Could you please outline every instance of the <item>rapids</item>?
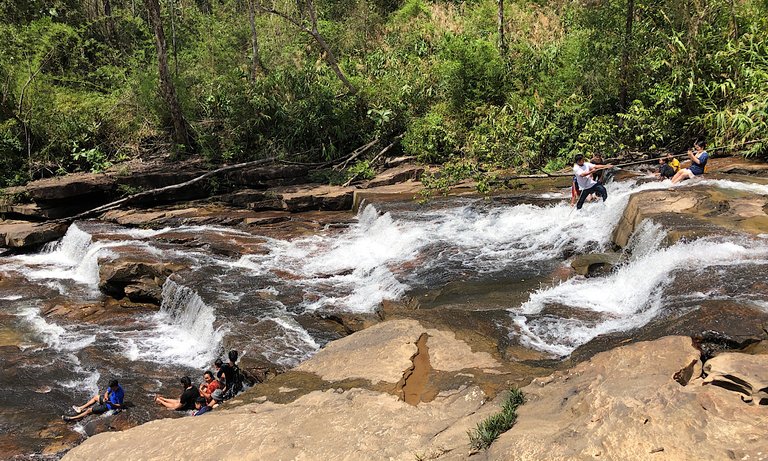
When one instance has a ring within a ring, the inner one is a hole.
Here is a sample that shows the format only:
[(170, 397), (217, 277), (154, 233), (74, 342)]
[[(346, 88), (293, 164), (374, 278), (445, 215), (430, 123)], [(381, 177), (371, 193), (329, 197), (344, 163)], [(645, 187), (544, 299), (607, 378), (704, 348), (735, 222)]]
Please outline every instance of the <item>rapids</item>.
[[(74, 403), (82, 403), (113, 375), (121, 380), (142, 421), (167, 415), (151, 406), (152, 394), (178, 394), (178, 376), (189, 375), (195, 382), (225, 350), (235, 347), (255, 362), (284, 368), (295, 366), (340, 334), (323, 326), (316, 315), (338, 312), (371, 313), (386, 300), (414, 299), (424, 309), (496, 310), (505, 313), (502, 327), (511, 340), (558, 358), (604, 333), (630, 330), (651, 322), (670, 305), (691, 309), (699, 298), (724, 296), (722, 286), (702, 287), (693, 282), (682, 288), (676, 283), (681, 272), (693, 279), (727, 267), (729, 278), (718, 282), (738, 287), (768, 267), (768, 238), (709, 238), (662, 247), (662, 229), (648, 221), (633, 235), (625, 264), (603, 277), (573, 277), (560, 281), (553, 277), (571, 255), (609, 249), (612, 233), (631, 194), (640, 190), (668, 188), (669, 182), (624, 182), (610, 184), (607, 203), (588, 203), (581, 212), (574, 212), (561, 196), (538, 195), (536, 204), (503, 205), (482, 199), (450, 199), (422, 207), (395, 203), (366, 205), (351, 225), (292, 240), (255, 236), (233, 228), (194, 226), (155, 230), (135, 230), (95, 221), (74, 223), (62, 239), (37, 253), (0, 256), (0, 345), (7, 372), (0, 379), (0, 433), (15, 433), (14, 440), (0, 437), (0, 446), (20, 447), (27, 452), (40, 452), (47, 444), (39, 429), (67, 431), (53, 422)], [(162, 304), (158, 310), (121, 313), (95, 322), (78, 323), (41, 314), (56, 304), (89, 305), (105, 302), (98, 288), (100, 263), (138, 252), (188, 267), (168, 278), (162, 289)], [(186, 246), (185, 238), (210, 238), (237, 243), (248, 250), (234, 257), (211, 251), (209, 244)], [(707, 185), (768, 195), (768, 186), (724, 180), (706, 180)], [(745, 290), (728, 290), (727, 296), (766, 310), (768, 299)]]

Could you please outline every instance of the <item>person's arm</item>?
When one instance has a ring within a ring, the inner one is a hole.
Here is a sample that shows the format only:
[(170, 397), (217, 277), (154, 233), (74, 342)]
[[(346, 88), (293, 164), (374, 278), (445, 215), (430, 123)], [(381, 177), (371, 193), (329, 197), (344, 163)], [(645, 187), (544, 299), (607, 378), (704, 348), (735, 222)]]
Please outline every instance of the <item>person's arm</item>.
[(701, 163), (699, 159), (696, 156), (690, 149), (688, 152), (688, 155), (692, 162), (698, 165), (699, 164)]
[(595, 172), (595, 171), (607, 169), (611, 168), (614, 166), (611, 164), (607, 164), (605, 165), (592, 165), (586, 173), (583, 173), (579, 175), (582, 176), (586, 176)]

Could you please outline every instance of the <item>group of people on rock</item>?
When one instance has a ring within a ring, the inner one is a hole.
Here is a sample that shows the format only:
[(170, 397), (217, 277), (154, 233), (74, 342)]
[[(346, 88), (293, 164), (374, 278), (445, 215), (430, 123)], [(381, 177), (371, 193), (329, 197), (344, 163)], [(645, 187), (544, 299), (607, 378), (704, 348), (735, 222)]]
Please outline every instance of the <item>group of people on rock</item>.
[(190, 378), (186, 376), (181, 378), (182, 392), (178, 398), (169, 398), (161, 396), (155, 396), (155, 403), (172, 410), (185, 411), (191, 412), (193, 416), (198, 416), (218, 407), (223, 402), (235, 396), (243, 390), (243, 375), (237, 364), (238, 353), (235, 349), (228, 352), (229, 361), (225, 364), (220, 358), (214, 361), (215, 373), (209, 370), (203, 373), (203, 382), (197, 387), (193, 386)]
[[(218, 407), (225, 401), (235, 396), (244, 389), (244, 375), (236, 363), (239, 355), (235, 349), (228, 352), (228, 362), (224, 363), (220, 358), (214, 361), (215, 372), (208, 370), (203, 373), (203, 382), (198, 386), (194, 386), (191, 379), (186, 375), (179, 379), (183, 390), (178, 397), (172, 398), (156, 395), (154, 402), (168, 409), (189, 412), (194, 416), (198, 416)], [(111, 410), (121, 410), (125, 408), (124, 400), (125, 392), (116, 379), (109, 381), (107, 390), (101, 395), (97, 395), (81, 406), (72, 405), (75, 415), (66, 415), (61, 417), (66, 421), (76, 421), (92, 414), (99, 415)]]
[[(591, 195), (599, 196), (604, 202), (607, 198), (607, 191), (604, 187), (606, 170), (614, 167), (610, 164), (604, 164), (602, 157), (598, 155), (594, 156), (590, 161), (586, 161), (584, 155), (580, 154), (575, 156), (573, 168), (574, 177), (571, 189), (571, 206), (575, 205), (577, 209), (581, 209), (584, 203)], [(680, 168), (680, 161), (670, 154), (659, 159), (659, 167), (655, 175), (661, 179), (670, 179), (673, 185), (687, 179), (691, 179), (704, 173), (709, 156), (705, 149), (705, 143), (701, 141), (695, 141), (693, 149), (688, 150), (687, 154), (692, 164), (687, 168)]]

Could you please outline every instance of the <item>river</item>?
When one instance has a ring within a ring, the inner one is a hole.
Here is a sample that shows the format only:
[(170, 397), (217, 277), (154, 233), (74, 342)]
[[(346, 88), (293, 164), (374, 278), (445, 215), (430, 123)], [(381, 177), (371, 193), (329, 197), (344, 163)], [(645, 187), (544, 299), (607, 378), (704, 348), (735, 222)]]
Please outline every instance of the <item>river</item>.
[[(133, 420), (140, 422), (169, 415), (151, 404), (154, 394), (179, 394), (178, 377), (188, 374), (196, 383), (215, 358), (235, 347), (251, 360), (283, 369), (294, 366), (343, 333), (318, 321), (320, 314), (337, 312), (372, 313), (386, 300), (412, 300), (424, 309), (486, 310), (500, 313), (499, 327), (510, 340), (555, 359), (562, 358), (599, 335), (641, 327), (673, 310), (695, 309), (701, 299), (727, 299), (768, 310), (768, 293), (747, 289), (762, 278), (768, 264), (768, 237), (720, 236), (662, 246), (663, 229), (647, 221), (632, 237), (626, 262), (607, 276), (558, 279), (555, 275), (573, 254), (605, 251), (631, 193), (669, 187), (669, 183), (628, 181), (610, 183), (607, 203), (588, 203), (582, 211), (574, 212), (559, 194), (535, 194), (511, 201), (453, 197), (422, 206), (411, 203), (378, 203), (365, 205), (350, 224), (340, 223), (308, 236), (285, 239), (250, 234), (234, 228), (200, 226), (153, 230), (130, 229), (98, 221), (75, 222), (61, 240), (32, 254), (6, 254), (0, 258), (0, 352), (4, 364), (0, 392), (0, 452), (21, 459), (57, 459), (56, 439), (77, 440), (101, 429), (94, 422), (65, 426), (58, 417), (96, 392), (116, 376), (126, 389)], [(100, 263), (129, 256), (146, 255), (184, 267), (165, 281), (161, 308), (97, 310), (108, 301), (98, 288)], [(75, 319), (44, 314), (60, 304), (96, 310), (94, 316)], [(768, 186), (723, 180), (707, 180), (708, 185), (768, 195)], [(206, 241), (231, 242), (241, 250), (234, 254), (212, 250)]]

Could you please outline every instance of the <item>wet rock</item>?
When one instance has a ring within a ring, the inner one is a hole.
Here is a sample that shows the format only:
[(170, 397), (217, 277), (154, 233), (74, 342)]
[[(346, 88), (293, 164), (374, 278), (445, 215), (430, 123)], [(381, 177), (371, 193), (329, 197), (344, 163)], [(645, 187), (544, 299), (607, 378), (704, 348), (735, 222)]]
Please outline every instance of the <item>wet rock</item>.
[(132, 302), (141, 303), (151, 303), (156, 305), (160, 305), (162, 301), (162, 292), (161, 285), (158, 285), (155, 278), (142, 277), (137, 283), (133, 283), (125, 286), (124, 291), (125, 296)]
[(768, 312), (745, 304), (725, 301), (703, 301), (693, 309), (671, 309), (651, 322), (638, 329), (601, 335), (576, 349), (570, 356), (570, 362), (575, 363), (588, 359), (596, 354), (630, 342), (655, 340), (670, 335), (685, 335), (695, 339), (699, 348), (708, 355), (726, 349), (744, 346), (760, 338), (764, 335), (761, 325), (768, 323)]
[(418, 182), (412, 181), (403, 183), (395, 184), (388, 186), (382, 186), (374, 188), (358, 190), (354, 191), (353, 204), (352, 210), (357, 210), (362, 203), (369, 202), (404, 201), (413, 201), (423, 189), (422, 183)]
[(764, 196), (738, 190), (699, 186), (679, 187), (670, 190), (651, 190), (635, 193), (630, 198), (619, 223), (613, 232), (613, 242), (620, 247), (625, 247), (634, 231), (646, 220), (650, 219), (664, 228), (667, 232), (665, 244), (670, 245), (682, 239), (692, 240), (703, 236), (742, 233), (757, 235), (768, 232), (768, 216), (764, 209), (768, 199)]
[(0, 240), (3, 246), (11, 248), (27, 248), (37, 246), (57, 239), (63, 236), (68, 228), (67, 224), (59, 223), (37, 223), (21, 221), (0, 221)]
[(346, 333), (349, 334), (368, 328), (381, 322), (382, 320), (381, 316), (375, 313), (371, 314), (365, 313), (358, 313), (338, 312), (340, 313), (320, 314), (321, 317), (337, 323), (342, 326)]
[(603, 275), (611, 272), (613, 268), (622, 262), (623, 256), (621, 253), (597, 253), (593, 254), (580, 255), (573, 258), (571, 262), (571, 266), (575, 272), (583, 276), (592, 276)]
[(128, 298), (134, 301), (142, 300), (159, 303), (161, 297), (157, 294), (168, 276), (182, 268), (180, 264), (159, 262), (152, 259), (147, 261), (127, 259), (120, 259), (104, 261), (100, 263), (99, 272), (100, 277), (99, 290), (117, 299), (121, 299), (131, 293), (136, 299)]
[(626, 346), (602, 353), (568, 371), (556, 373), (545, 379), (538, 379), (523, 389), (528, 401), (519, 408), (517, 424), (497, 440), (488, 451), (484, 460), (558, 460), (591, 459), (599, 454), (607, 459), (657, 459), (663, 452), (663, 459), (753, 459), (768, 451), (768, 443), (762, 435), (768, 416), (764, 409), (743, 403), (736, 392), (704, 383), (700, 376), (702, 365), (697, 351), (689, 338), (676, 336)]

